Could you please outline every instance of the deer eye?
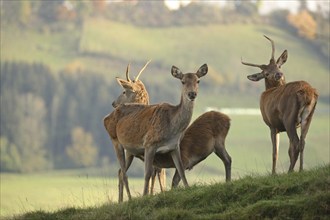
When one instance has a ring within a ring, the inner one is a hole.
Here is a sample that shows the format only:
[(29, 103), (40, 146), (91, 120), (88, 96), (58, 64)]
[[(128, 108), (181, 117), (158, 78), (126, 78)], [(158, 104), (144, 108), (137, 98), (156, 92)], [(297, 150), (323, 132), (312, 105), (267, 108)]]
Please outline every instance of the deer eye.
[(123, 94), (126, 94), (126, 91), (124, 91)]
[(198, 80), (197, 82), (199, 85), (200, 81), (200, 80)]
[(180, 82), (184, 85), (186, 83), (183, 81)]

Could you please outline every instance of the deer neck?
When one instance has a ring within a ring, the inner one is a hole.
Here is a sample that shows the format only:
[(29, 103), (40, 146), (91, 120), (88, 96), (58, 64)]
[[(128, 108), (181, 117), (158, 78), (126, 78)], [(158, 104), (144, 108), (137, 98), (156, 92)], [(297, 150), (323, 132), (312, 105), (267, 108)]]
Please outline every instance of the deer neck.
[(190, 101), (182, 96), (181, 95), (181, 100), (179, 105), (176, 106), (173, 113), (174, 113), (171, 121), (172, 121), (173, 132), (181, 132), (187, 128), (191, 120), (193, 111), (194, 103), (194, 101)]
[(265, 86), (266, 90), (273, 88), (275, 88), (286, 84), (285, 80), (283, 79), (282, 79), (278, 81), (265, 79)]
[(140, 91), (140, 92), (136, 94), (135, 99), (136, 100), (133, 102), (138, 103), (149, 105), (149, 97), (147, 92), (145, 91)]

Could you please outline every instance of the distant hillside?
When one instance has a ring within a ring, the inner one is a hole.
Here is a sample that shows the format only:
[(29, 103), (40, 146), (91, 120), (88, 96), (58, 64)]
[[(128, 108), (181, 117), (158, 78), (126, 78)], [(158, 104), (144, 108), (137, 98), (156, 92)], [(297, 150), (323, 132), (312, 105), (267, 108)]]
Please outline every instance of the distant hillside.
[(131, 199), (133, 200), (119, 204), (106, 204), (100, 207), (82, 209), (78, 208), (70, 208), (51, 213), (40, 211), (29, 213), (22, 216), (17, 216), (13, 218), (18, 220), (31, 219), (45, 219), (49, 220), (56, 219), (87, 220), (98, 219), (206, 219), (328, 219), (330, 212), (330, 194), (329, 190), (330, 184), (330, 166), (327, 165), (320, 168), (302, 172), (288, 174), (260, 176), (250, 176), (228, 183), (219, 183), (205, 186), (201, 185), (194, 185), (186, 189), (181, 188), (152, 196)]
[(279, 29), (269, 26), (236, 24), (228, 25), (204, 25), (158, 28), (137, 27), (126, 24), (112, 22), (101, 18), (90, 18), (85, 21), (81, 31), (75, 29), (61, 32), (34, 31), (27, 29), (20, 29), (10, 26), (5, 26), (2, 35), (2, 60), (11, 60), (33, 62), (41, 62), (49, 66), (56, 71), (66, 69), (71, 71), (82, 70), (87, 70), (112, 78), (116, 76), (123, 75), (128, 62), (132, 63), (132, 75), (134, 76), (147, 60), (152, 59), (151, 63), (145, 72), (143, 79), (149, 84), (160, 84), (172, 79), (168, 76), (171, 65), (176, 65), (184, 71), (194, 71), (205, 62), (210, 68), (207, 84), (213, 92), (223, 88), (235, 93), (248, 91), (256, 87), (258, 91), (264, 87), (257, 84), (253, 84), (246, 79), (246, 75), (260, 70), (244, 66), (240, 64), (241, 57), (247, 61), (255, 63), (268, 63), (271, 49), (270, 44), (262, 35), (266, 34), (276, 42), (276, 58), (284, 49), (288, 49), (289, 55), (288, 61), (283, 67), (288, 81), (297, 80), (306, 80), (318, 89), (323, 96), (328, 96), (330, 92), (328, 82), (329, 76), (328, 63), (317, 54), (307, 42)]

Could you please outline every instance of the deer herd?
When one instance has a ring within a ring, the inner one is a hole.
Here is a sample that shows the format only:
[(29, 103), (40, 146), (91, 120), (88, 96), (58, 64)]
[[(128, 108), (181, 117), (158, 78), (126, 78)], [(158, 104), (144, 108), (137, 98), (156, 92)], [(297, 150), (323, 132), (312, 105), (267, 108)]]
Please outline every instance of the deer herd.
[[(194, 73), (183, 73), (178, 67), (172, 66), (171, 75), (181, 81), (182, 87), (180, 103), (175, 106), (167, 103), (149, 104), (149, 95), (143, 83), (139, 77), (150, 61), (148, 61), (138, 74), (136, 78), (132, 80), (129, 76), (129, 64), (126, 71), (126, 79), (116, 79), (124, 91), (112, 104), (115, 109), (104, 118), (104, 125), (111, 139), (120, 167), (118, 173), (119, 185), (119, 202), (123, 201), (124, 186), (129, 200), (131, 196), (127, 176), (127, 172), (135, 156), (144, 161), (145, 166), (143, 195), (152, 194), (157, 175), (162, 192), (165, 188), (166, 182), (165, 168), (176, 168), (172, 181), (172, 187), (176, 187), (181, 179), (186, 188), (188, 184), (185, 174), (185, 170), (189, 170), (207, 157), (213, 152), (221, 159), (225, 167), (226, 181), (231, 181), (231, 166), (232, 160), (225, 147), (225, 140), (230, 127), (230, 118), (221, 112), (213, 111), (206, 112), (200, 116), (189, 126), (193, 113), (194, 103), (198, 93), (198, 86), (200, 79), (206, 75), (208, 71), (207, 63), (203, 65)], [(304, 81), (297, 81), (286, 83), (281, 67), (287, 60), (288, 54), (286, 49), (276, 61), (274, 57), (275, 47), (273, 40), (265, 36), (271, 43), (272, 49), (271, 58), (268, 65), (260, 65), (248, 63), (241, 61), (242, 64), (260, 68), (261, 72), (250, 75), (246, 78), (253, 81), (265, 80), (265, 91), (261, 94), (260, 103), (260, 108), (263, 120), (270, 130), (273, 153), (272, 173), (276, 174), (276, 163), (278, 158), (279, 140), (279, 133), (286, 131), (290, 141), (289, 152), (290, 164), (288, 172), (292, 172), (300, 154), (300, 171), (303, 170), (303, 155), (305, 144), (305, 140), (314, 112), (318, 97), (317, 91)], [(297, 132), (297, 127), (301, 127), (300, 139)]]

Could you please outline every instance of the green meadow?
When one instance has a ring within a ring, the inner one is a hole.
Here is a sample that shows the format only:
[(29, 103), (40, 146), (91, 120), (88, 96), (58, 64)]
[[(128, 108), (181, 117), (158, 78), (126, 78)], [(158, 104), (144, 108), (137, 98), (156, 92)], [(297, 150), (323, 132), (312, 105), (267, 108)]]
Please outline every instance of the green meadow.
[[(119, 166), (116, 161), (108, 168), (99, 168), (91, 170), (51, 171), (46, 173), (30, 174), (11, 174), (1, 173), (1, 217), (10, 216), (38, 210), (49, 211), (53, 211), (69, 207), (83, 208), (100, 206), (105, 203), (112, 202), (117, 202), (118, 195), (117, 182), (116, 176), (112, 175)], [(272, 150), (268, 128), (264, 124), (260, 116), (243, 116), (231, 115), (231, 128), (226, 140), (226, 147), (233, 160), (232, 165), (232, 173), (233, 179), (239, 179), (251, 175), (267, 175), (271, 173)], [(329, 116), (316, 113), (306, 140), (306, 144), (304, 162), (304, 167), (308, 170), (318, 166), (329, 164)], [(225, 178), (223, 162), (213, 153), (208, 158), (197, 165), (190, 171), (186, 171), (187, 178), (190, 184), (198, 184), (207, 185), (219, 183), (223, 183)], [(289, 165), (288, 148), (288, 139), (286, 134), (282, 132), (281, 137), (279, 159), (277, 166), (278, 173), (286, 173)], [(135, 175), (130, 178), (130, 186), (134, 197), (138, 197), (142, 194), (143, 180), (141, 173), (140, 178)], [(170, 189), (171, 181), (173, 174), (173, 169), (169, 169), (167, 173), (167, 189)], [(143, 163), (136, 159), (133, 163), (132, 167), (137, 166), (143, 170)], [(155, 189), (159, 192), (158, 183)], [(297, 171), (299, 166), (297, 162), (296, 169)]]
[(230, 183), (215, 183), (210, 185), (200, 184), (194, 184), (187, 188), (180, 188), (155, 195), (135, 198), (130, 201), (119, 204), (108, 202), (101, 205), (90, 207), (81, 207), (73, 206), (53, 211), (38, 210), (31, 212), (29, 211), (22, 215), (18, 215), (12, 218), (17, 220), (30, 219), (40, 220), (45, 219), (49, 220), (64, 219), (80, 220), (85, 219), (91, 220), (102, 219), (206, 219), (328, 219), (329, 215), (330, 199), (329, 186), (329, 165), (325, 166), (321, 166), (306, 171), (287, 174), (271, 175), (266, 175), (262, 176), (254, 174), (235, 180)]

